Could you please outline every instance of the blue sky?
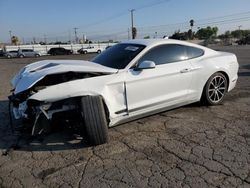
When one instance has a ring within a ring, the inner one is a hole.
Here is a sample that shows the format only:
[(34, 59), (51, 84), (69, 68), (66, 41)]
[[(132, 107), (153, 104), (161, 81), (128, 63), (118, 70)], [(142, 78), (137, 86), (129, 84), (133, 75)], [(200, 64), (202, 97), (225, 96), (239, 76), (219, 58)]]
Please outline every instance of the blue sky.
[(129, 9), (137, 9), (134, 13), (134, 18), (135, 26), (138, 27), (138, 36), (141, 37), (148, 35), (152, 37), (156, 35), (159, 37), (165, 34), (169, 35), (178, 29), (183, 30), (187, 30), (189, 26), (189, 20), (194, 18), (195, 22), (194, 31), (199, 27), (204, 27), (207, 25), (218, 26), (220, 31), (237, 29), (240, 24), (243, 29), (250, 29), (250, 0), (104, 0), (76, 0), (72, 1), (68, 0), (0, 0), (0, 42), (9, 42), (9, 30), (11, 30), (13, 35), (17, 35), (21, 39), (26, 41), (31, 40), (34, 36), (38, 40), (43, 40), (45, 34), (48, 40), (66, 40), (74, 37), (73, 28), (77, 26), (78, 38), (85, 34), (92, 40), (103, 40), (112, 38), (118, 40), (128, 38), (128, 29), (131, 23)]

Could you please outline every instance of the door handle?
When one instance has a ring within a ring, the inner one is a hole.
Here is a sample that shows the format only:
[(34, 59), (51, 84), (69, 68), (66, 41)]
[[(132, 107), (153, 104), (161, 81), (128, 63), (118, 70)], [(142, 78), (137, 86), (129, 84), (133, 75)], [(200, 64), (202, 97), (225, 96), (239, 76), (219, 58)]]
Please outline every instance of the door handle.
[(183, 69), (179, 72), (182, 73), (186, 73), (190, 71), (192, 69), (188, 68), (184, 68), (186, 69)]

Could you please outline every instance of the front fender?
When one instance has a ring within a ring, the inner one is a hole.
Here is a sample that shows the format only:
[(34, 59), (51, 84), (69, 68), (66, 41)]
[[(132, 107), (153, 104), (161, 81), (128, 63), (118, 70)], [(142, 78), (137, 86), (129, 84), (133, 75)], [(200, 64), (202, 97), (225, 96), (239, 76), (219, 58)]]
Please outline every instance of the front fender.
[(111, 118), (116, 116), (115, 112), (126, 108), (124, 84), (123, 77), (115, 74), (110, 75), (85, 79), (77, 80), (72, 81), (55, 85), (54, 86), (50, 86), (38, 92), (31, 96), (30, 96), (28, 100), (34, 100), (46, 102), (51, 103), (62, 100), (70, 98), (86, 96), (87, 95), (96, 96), (98, 95), (102, 97), (106, 104), (110, 113)]

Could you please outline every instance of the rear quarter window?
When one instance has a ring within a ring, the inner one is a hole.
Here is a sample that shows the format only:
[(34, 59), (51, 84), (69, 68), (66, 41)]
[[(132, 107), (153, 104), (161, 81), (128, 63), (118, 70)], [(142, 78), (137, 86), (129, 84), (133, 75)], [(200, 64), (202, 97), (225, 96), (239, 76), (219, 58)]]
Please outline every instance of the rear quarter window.
[(204, 55), (204, 50), (203, 50), (199, 48), (188, 46), (186, 47), (187, 53), (188, 60), (189, 59), (196, 58)]

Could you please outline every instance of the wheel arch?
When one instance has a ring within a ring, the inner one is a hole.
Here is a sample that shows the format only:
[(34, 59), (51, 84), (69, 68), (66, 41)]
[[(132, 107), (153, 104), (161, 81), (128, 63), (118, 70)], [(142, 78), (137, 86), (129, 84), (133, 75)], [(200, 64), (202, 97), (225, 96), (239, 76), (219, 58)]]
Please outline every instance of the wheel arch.
[(228, 85), (227, 83), (227, 91), (229, 86), (230, 80), (228, 74), (224, 71), (218, 71), (215, 73), (220, 73), (224, 75), (226, 77)]
[(220, 73), (224, 75), (226, 78), (228, 83), (227, 88), (228, 91), (229, 83), (230, 80), (227, 72), (223, 70), (219, 70), (215, 72), (210, 75), (206, 80), (206, 81), (203, 86), (202, 91), (200, 94), (199, 100), (201, 100), (203, 93), (205, 89), (207, 83), (211, 76), (216, 73)]

